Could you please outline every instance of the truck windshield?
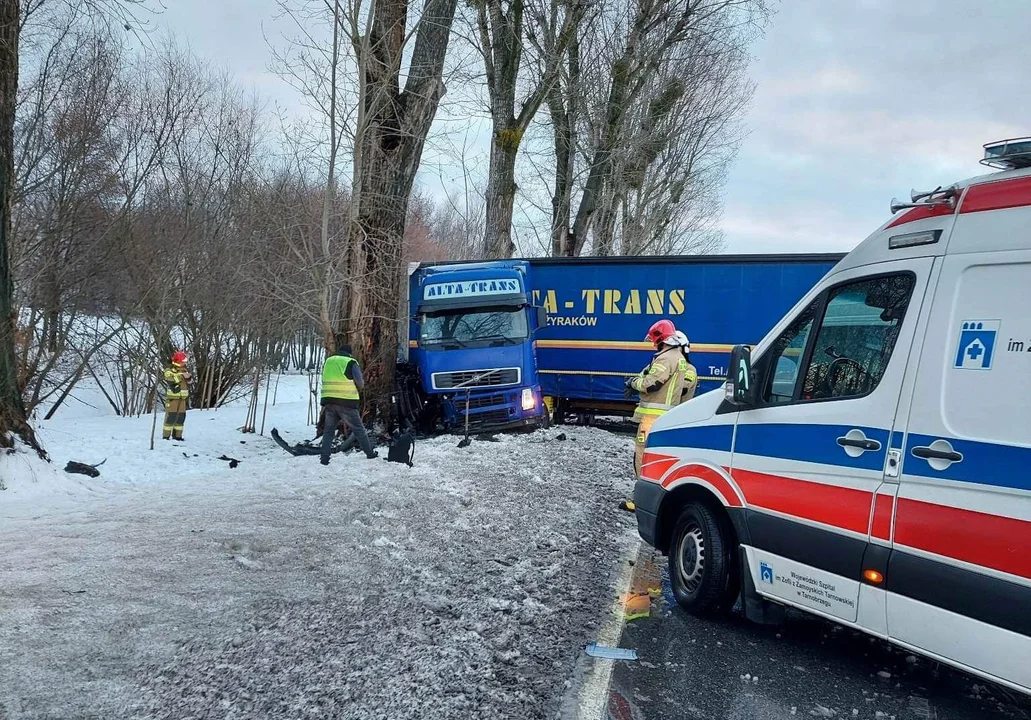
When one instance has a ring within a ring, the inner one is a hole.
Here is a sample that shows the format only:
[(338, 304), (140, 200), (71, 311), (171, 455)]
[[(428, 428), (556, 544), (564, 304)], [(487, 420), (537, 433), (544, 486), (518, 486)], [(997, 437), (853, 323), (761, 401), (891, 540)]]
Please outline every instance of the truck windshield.
[(452, 347), (516, 344), (528, 338), (528, 325), (524, 308), (506, 307), (484, 307), (472, 309), (461, 309), (423, 315), (420, 330), (421, 344), (427, 346)]

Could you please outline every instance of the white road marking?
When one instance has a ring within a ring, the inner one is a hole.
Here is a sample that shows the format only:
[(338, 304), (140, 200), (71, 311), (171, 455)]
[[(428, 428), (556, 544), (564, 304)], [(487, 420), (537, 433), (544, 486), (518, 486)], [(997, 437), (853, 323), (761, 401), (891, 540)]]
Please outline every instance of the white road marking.
[[(610, 681), (615, 663), (620, 661), (592, 658), (580, 689), (577, 711), (578, 720), (603, 720), (606, 712)], [(625, 616), (623, 604), (620, 598), (629, 591), (635, 567), (629, 564), (628, 560), (636, 560), (641, 543), (640, 539), (636, 539), (627, 546), (627, 552), (620, 560), (620, 571), (613, 589), (616, 597), (608, 617), (600, 628), (596, 641), (600, 645), (618, 646), (625, 622)]]

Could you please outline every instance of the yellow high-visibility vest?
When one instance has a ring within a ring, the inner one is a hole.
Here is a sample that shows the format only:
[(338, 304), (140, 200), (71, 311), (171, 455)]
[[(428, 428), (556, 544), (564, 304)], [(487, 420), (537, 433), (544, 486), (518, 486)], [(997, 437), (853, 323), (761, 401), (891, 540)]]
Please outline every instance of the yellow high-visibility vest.
[(347, 377), (346, 372), (351, 363), (356, 361), (351, 357), (339, 355), (333, 355), (326, 359), (322, 373), (322, 389), (321, 398), (326, 399), (334, 399), (359, 401), (359, 392), (354, 380)]

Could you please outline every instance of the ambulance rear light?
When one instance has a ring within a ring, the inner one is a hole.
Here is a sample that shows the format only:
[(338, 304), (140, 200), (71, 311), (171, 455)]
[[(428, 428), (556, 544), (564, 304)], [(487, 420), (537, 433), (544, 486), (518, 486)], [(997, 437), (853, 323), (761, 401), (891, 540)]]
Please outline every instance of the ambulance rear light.
[(938, 242), (942, 233), (941, 229), (924, 231), (891, 236), (889, 239), (889, 249), (898, 249), (907, 248), (924, 245), (934, 244)]
[(980, 163), (994, 168), (1007, 170), (1031, 168), (1031, 137), (1024, 137), (998, 141), (984, 145), (984, 156)]

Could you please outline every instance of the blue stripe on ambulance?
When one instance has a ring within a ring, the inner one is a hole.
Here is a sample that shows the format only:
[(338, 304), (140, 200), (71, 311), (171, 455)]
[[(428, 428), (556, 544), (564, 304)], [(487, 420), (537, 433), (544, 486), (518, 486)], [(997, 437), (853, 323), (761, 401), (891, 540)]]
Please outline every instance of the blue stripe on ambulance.
[[(820, 464), (828, 466), (880, 470), (885, 466), (884, 450), (890, 439), (887, 429), (838, 425), (796, 424), (738, 424), (736, 444), (733, 449), (735, 453)], [(957, 452), (963, 454), (963, 460), (941, 471), (932, 469), (926, 460), (912, 456), (912, 447), (930, 445), (938, 437), (910, 434), (905, 442), (904, 474), (1022, 490), (1031, 490), (1031, 448), (1010, 445), (946, 438)], [(722, 425), (675, 428), (651, 432), (648, 447), (680, 447), (731, 452), (734, 425)], [(861, 429), (868, 438), (882, 443), (879, 451), (865, 453), (858, 458), (850, 458), (836, 442), (851, 429)], [(890, 433), (891, 447), (902, 449), (902, 433)]]

